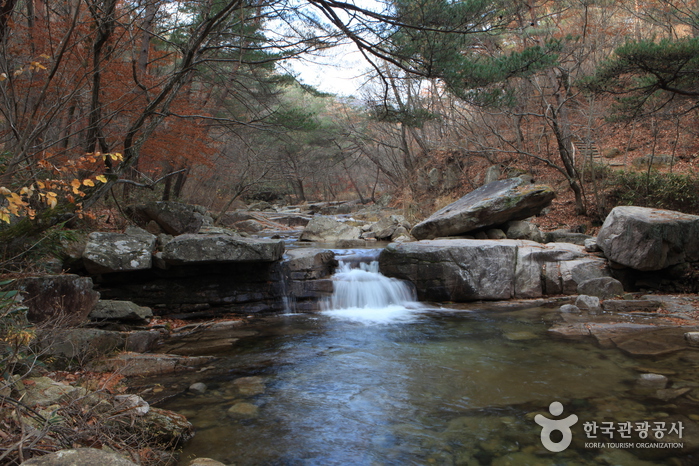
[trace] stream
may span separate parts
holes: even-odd
[[[590,343],[552,339],[546,332],[559,313],[553,308],[494,310],[472,306],[414,303],[409,286],[379,275],[371,262],[348,260],[336,273],[335,293],[319,314],[287,314],[263,318],[247,327],[257,334],[239,340],[234,350],[220,355],[215,375],[195,374],[183,376],[208,385],[204,394],[183,393],[161,406],[184,414],[196,428],[196,436],[183,447],[182,466],[196,457],[207,457],[231,465],[438,465],[697,464],[692,452],[699,444],[697,403],[686,396],[681,403],[657,398],[657,390],[638,386],[639,374],[649,372],[667,374],[675,387],[699,387],[698,360],[672,356],[650,361],[631,359],[615,349],[601,349]],[[534,419],[537,414],[557,419],[576,414],[570,446],[559,452],[548,451],[540,440],[542,428]],[[645,441],[639,428],[644,423],[664,422],[664,440],[677,440],[673,448],[648,448],[644,442],[655,441],[653,429]],[[556,418],[549,406],[557,400],[565,410]],[[628,424],[633,427],[629,440],[619,428]],[[562,439],[560,431],[550,435],[554,443]],[[681,438],[670,431],[682,427]]]

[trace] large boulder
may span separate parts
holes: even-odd
[[[636,270],[649,271],[661,270],[680,263],[699,261],[699,216],[691,215],[673,211],[631,206],[621,206],[613,209],[606,219],[597,237],[597,243],[608,259]]]
[[[431,239],[439,237],[460,235],[476,230],[503,224],[512,220],[521,220],[537,214],[552,201],[555,196],[553,189],[547,186],[532,184],[525,178],[520,177],[495,181],[476,189],[455,202],[434,213],[430,217],[414,226],[411,233],[416,239]]]
[[[88,277],[81,277],[71,274],[51,275],[25,278],[20,281],[18,286],[28,309],[27,318],[33,322],[40,322],[52,319],[61,319],[70,324],[77,324],[84,321],[99,300],[100,294],[93,290],[93,281]]]
[[[376,239],[387,239],[392,238],[397,229],[401,227],[405,228],[406,230],[410,228],[410,224],[406,221],[404,217],[400,215],[390,215],[380,219],[379,221],[371,225],[370,231],[374,233]]]
[[[155,221],[162,230],[166,233],[175,236],[188,233],[198,233],[204,221],[203,208],[199,206],[190,205],[172,201],[159,201],[150,203],[138,207],[148,219]]]
[[[520,240],[476,240],[442,239],[399,244],[393,242],[379,255],[380,271],[386,275],[410,281],[416,286],[419,299],[438,301],[498,300],[516,298],[535,298],[552,294],[576,294],[577,284],[594,277],[608,275],[604,260],[586,253],[583,247],[570,244],[543,244]]]
[[[231,236],[226,234],[203,235],[185,234],[176,237],[165,245],[162,252],[162,258],[166,264],[177,265],[188,265],[210,263],[265,262],[273,262],[281,259],[284,252],[284,243],[280,240],[265,240]]]
[[[85,267],[90,273],[98,274],[150,269],[152,265],[152,255],[155,249],[157,237],[138,227],[128,227],[124,233],[100,232],[93,232],[88,237],[88,241],[82,256]]]
[[[361,232],[360,228],[338,221],[331,217],[320,215],[315,215],[306,226],[300,237],[299,241],[326,242],[335,242],[341,240],[346,240],[359,239]]]

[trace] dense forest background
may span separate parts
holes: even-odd
[[[410,220],[420,219],[490,179],[527,173],[555,187],[559,195],[545,227],[574,226],[595,227],[615,204],[626,203],[664,207],[699,213],[699,181],[696,176],[699,88],[699,6],[697,1],[593,1],[388,0],[343,2],[332,0],[212,0],[190,1],[144,0],[3,0],[0,4],[0,172],[2,241],[34,233],[77,216],[100,217],[141,199],[177,199],[220,212],[252,199],[279,200],[291,205],[310,201],[355,199],[401,208]],[[289,60],[311,59],[341,44],[356,46],[367,60],[366,83],[350,98],[321,93],[284,71]]]

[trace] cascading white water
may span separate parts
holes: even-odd
[[[364,262],[359,263],[357,268],[353,268],[351,264],[340,261],[339,266],[333,277],[334,283],[334,290],[332,296],[322,304],[324,313],[339,318],[367,323],[384,323],[415,320],[421,307],[416,300],[415,294],[409,284],[396,279],[387,277],[378,272],[379,266],[378,261]]]

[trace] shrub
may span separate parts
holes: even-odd
[[[611,205],[633,205],[674,210],[692,214],[699,214],[699,177],[692,174],[662,173],[655,170],[651,170],[647,172],[634,172],[619,170],[611,178],[611,190],[609,194]]]

